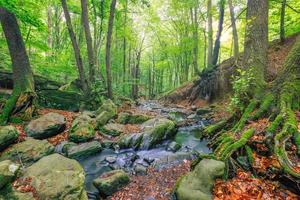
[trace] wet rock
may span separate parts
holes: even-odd
[[[174,165],[172,164],[178,163],[184,160],[191,160],[195,157],[194,156],[192,152],[177,152],[175,153],[171,153],[167,154],[164,156],[158,159],[155,159],[155,162],[153,164],[154,167],[159,169],[165,166]]]
[[[174,142],[169,143],[167,147],[166,148],[167,151],[171,151],[174,152],[178,151],[181,147],[182,146],[178,143],[173,141]]]
[[[117,115],[117,106],[110,100],[106,100],[102,105],[96,112],[96,124],[97,128],[100,128]]]
[[[122,170],[116,170],[109,172],[105,173],[100,177],[94,180],[93,183],[95,186],[99,191],[101,196],[106,197],[111,195],[116,192],[129,183],[129,176]]]
[[[36,163],[29,167],[25,169],[24,173],[21,179],[31,178],[31,184],[36,190],[37,197],[40,199],[58,199],[81,200],[88,200],[87,195],[84,189],[85,174],[83,169],[80,165],[76,160],[66,158],[59,154],[53,154],[43,158]]]
[[[187,175],[180,179],[176,185],[175,192],[178,200],[212,200],[213,197],[212,192],[213,187],[216,179],[220,177],[224,174],[225,166],[223,162],[210,159],[203,159],[195,168],[192,172],[188,173]]]
[[[87,157],[91,155],[95,154],[101,151],[102,149],[102,148],[101,144],[97,141],[91,141],[93,142],[83,143],[79,145],[73,145],[68,147],[67,150],[67,156],[70,158],[78,158]]]
[[[96,133],[95,130],[95,119],[90,116],[86,114],[82,114],[76,118],[73,122],[69,132],[69,140],[73,142],[79,143],[82,142],[86,142],[94,138]]]
[[[13,126],[5,126],[0,129],[0,151],[4,150],[6,148],[10,145],[14,143],[18,137],[19,135],[19,133],[17,129]]]
[[[121,113],[120,113],[118,117],[117,122],[121,124],[141,124],[145,122],[150,119],[151,119],[151,117],[146,115],[140,114],[134,114],[123,112]]]
[[[196,114],[192,114],[188,116],[187,119],[194,119],[198,116]]]
[[[105,125],[100,128],[99,129],[102,134],[107,135],[114,137],[118,136],[123,133],[124,129],[124,125],[122,124],[112,123],[110,123]]]
[[[150,165],[156,160],[153,158],[147,157],[146,156],[143,160]]]
[[[56,113],[48,113],[36,119],[31,121],[25,128],[25,133],[26,131],[27,136],[32,137],[36,139],[45,139],[58,134],[65,130],[66,124],[66,120],[64,116]]]
[[[202,108],[197,109],[196,113],[198,114],[196,115],[202,115],[207,114],[213,111],[212,110],[211,108],[206,108],[204,107]]]
[[[102,144],[103,148],[113,148],[115,143],[114,141],[108,140],[103,140],[101,144]]]
[[[0,162],[0,189],[1,189],[7,184],[13,181],[16,176],[17,173],[20,168],[20,165],[16,164],[9,160],[5,160],[5,161]]]
[[[109,163],[110,164],[112,164],[116,162],[117,158],[116,156],[107,156],[105,159],[105,161]]]
[[[7,160],[7,159],[11,160],[15,162],[20,162],[21,160],[23,165],[28,166],[37,161],[43,157],[53,153],[54,151],[54,147],[46,140],[38,140],[31,138],[27,138],[25,141],[14,145],[6,151],[1,155],[0,160]]]
[[[134,171],[136,175],[141,176],[147,175],[147,167],[146,167],[141,164],[136,164],[134,168]]]

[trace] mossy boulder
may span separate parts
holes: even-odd
[[[54,152],[54,147],[46,140],[38,140],[31,138],[27,138],[25,141],[14,145],[1,154],[0,158],[0,162],[2,160],[6,160],[8,159],[18,163],[21,161],[26,166],[30,165],[43,157],[48,155]]]
[[[108,123],[108,121],[114,118],[117,114],[117,106],[110,100],[106,100],[102,105],[96,112],[96,122],[97,128],[100,128],[107,123]]]
[[[174,122],[170,120],[163,118],[155,118],[150,120],[149,120],[141,125],[141,127],[143,131],[140,133],[136,134],[126,135],[122,137],[118,140],[118,145],[122,148],[148,149],[152,149],[155,145],[159,144],[164,140],[173,137],[176,132],[176,127]]]
[[[111,195],[116,192],[129,183],[129,176],[122,170],[115,170],[103,174],[102,176],[94,180],[93,183],[97,189],[98,189],[101,196],[106,197]]]
[[[203,159],[195,168],[192,172],[189,173],[178,181],[176,185],[175,192],[176,196],[178,200],[213,200],[212,190],[216,179],[222,177],[224,173],[225,169],[225,163],[220,161],[209,159]]]
[[[20,168],[20,165],[16,164],[9,160],[5,160],[5,161],[0,162],[0,189],[1,189],[7,184],[13,181],[16,176],[17,173]]]
[[[56,135],[60,133],[65,129],[66,125],[66,120],[64,116],[56,113],[48,113],[34,120],[33,120],[26,126],[25,131],[27,135],[27,136],[32,137],[36,139],[45,139],[52,136]]]
[[[77,158],[86,157],[92,155],[101,151],[102,149],[102,148],[101,144],[97,141],[91,141],[93,142],[83,143],[79,145],[74,145],[67,147],[66,153],[67,151],[67,156],[70,158]]]
[[[88,200],[87,195],[84,189],[85,174],[83,169],[80,165],[76,160],[69,159],[61,155],[57,154],[53,154],[48,156],[41,159],[30,167],[26,168],[23,174],[20,178],[21,179],[31,178],[31,184],[36,190],[36,194],[39,199],[58,200]]]
[[[111,136],[115,137],[118,136],[124,132],[124,125],[122,124],[112,123],[108,123],[110,124],[107,124],[103,126],[99,129],[102,134]]]
[[[202,115],[207,114],[212,112],[212,109],[208,107],[205,107],[197,109],[196,114],[198,115]]]
[[[73,142],[79,143],[82,142],[86,142],[94,138],[96,133],[95,130],[95,119],[90,116],[91,115],[85,114],[81,114],[83,115],[78,116],[73,122],[71,127],[69,131],[69,140]]]
[[[13,126],[5,126],[0,128],[0,151],[4,150],[6,148],[10,145],[14,143],[17,139],[19,135],[19,133],[17,129]]]
[[[146,115],[140,114],[134,114],[123,112],[118,115],[118,117],[117,122],[121,124],[141,124],[149,120],[150,118],[151,120],[151,117]]]

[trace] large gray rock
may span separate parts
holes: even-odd
[[[58,134],[62,132],[65,129],[66,125],[66,120],[64,116],[56,113],[48,113],[34,120],[33,120],[26,126],[25,131],[27,135],[27,136],[32,137],[38,139],[45,139]]]
[[[5,161],[0,162],[0,189],[1,189],[7,184],[13,181],[16,176],[17,173],[20,168],[20,165],[16,164],[9,160],[5,160]]]
[[[101,196],[106,197],[111,195],[116,192],[129,183],[129,176],[122,170],[113,170],[115,171],[108,172],[102,175],[103,178],[101,178],[101,177],[94,180],[93,183],[95,186],[99,191]]]
[[[148,149],[152,148],[156,145],[161,143],[163,140],[168,139],[174,136],[175,132],[175,124],[173,121],[163,118],[156,118],[149,120],[141,125],[143,132],[138,134],[126,135],[122,137],[118,140],[118,145],[122,148],[129,148],[129,147],[137,149]]]
[[[39,199],[56,200],[88,200],[87,195],[84,186],[85,174],[83,169],[80,165],[76,160],[68,159],[61,155],[57,154],[53,154],[48,156],[41,159],[37,162],[31,166],[25,169],[24,173],[20,179],[24,179],[28,178],[32,179],[31,184],[36,190],[36,194]]]
[[[46,140],[38,140],[31,138],[27,138],[26,141],[19,143],[14,145],[6,151],[0,156],[0,160],[6,160],[8,159],[18,163],[21,162],[25,165],[27,166],[37,161],[41,158],[50,154],[54,152],[54,147]]]
[[[95,130],[95,119],[90,115],[86,113],[83,113],[74,120],[70,129],[69,134],[69,140],[73,142],[79,143],[82,142],[86,142],[93,139],[94,138],[96,133]]]
[[[83,143],[79,145],[77,145],[69,146],[67,149],[67,156],[70,158],[77,158],[86,157],[92,155],[101,151],[102,149],[102,148],[101,144],[97,141],[91,141],[93,142]]]
[[[117,114],[117,106],[110,100],[106,100],[102,105],[96,112],[96,122],[97,128],[100,128],[107,123],[108,123],[108,121],[115,117]]]
[[[17,139],[19,135],[19,133],[15,127],[13,126],[5,126],[0,128],[0,151],[4,150],[6,148],[10,145],[14,143]]]
[[[225,163],[223,162],[210,159],[203,159],[195,168],[194,170],[179,180],[177,184],[177,188],[175,188],[175,193],[178,200],[212,200],[213,197],[212,192],[213,187],[216,179],[222,177],[224,173],[225,167]]]

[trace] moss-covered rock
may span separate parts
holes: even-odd
[[[101,177],[94,180],[93,183],[95,186],[99,191],[101,196],[106,197],[111,195],[116,192],[129,183],[129,176],[122,170],[113,170],[115,171],[108,172],[102,175],[103,178],[101,178]]]
[[[73,142],[79,143],[80,142],[86,142],[94,138],[96,133],[95,130],[95,119],[90,116],[86,114],[81,114],[83,115],[78,116],[73,122],[71,127],[69,131],[69,140]]]
[[[0,162],[0,189],[1,189],[7,184],[13,181],[16,176],[17,173],[20,168],[20,165],[16,164],[9,160],[5,160],[5,161]]]
[[[175,192],[176,196],[178,200],[212,200],[212,190],[214,185],[215,179],[223,176],[225,168],[225,163],[218,161],[210,159],[203,159],[195,168],[192,172],[189,173],[178,181],[176,185]]]
[[[31,165],[32,163],[37,161],[43,157],[48,155],[54,152],[54,147],[46,140],[38,140],[31,138],[27,138],[26,141],[19,143],[14,145],[2,154],[1,153],[0,160],[6,160],[8,159],[19,163],[20,161],[26,166]]]
[[[18,137],[19,136],[19,132],[17,130],[14,126],[5,126],[1,128],[0,129],[0,151],[4,150],[6,148],[10,145],[14,143]]]
[[[70,158],[79,158],[92,155],[101,151],[102,149],[102,147],[100,143],[96,141],[92,141],[94,142],[85,143],[78,145],[74,145],[67,147],[66,153],[67,151],[67,156]]]
[[[36,190],[36,194],[39,199],[60,200],[88,200],[87,195],[84,189],[85,174],[83,169],[77,161],[70,159],[58,154],[53,154],[43,158],[31,166],[25,169],[24,173],[20,178],[21,180],[28,178],[32,179],[31,184]]]
[[[96,112],[96,122],[97,128],[100,128],[117,115],[117,106],[110,100],[106,100],[102,105]]]
[[[99,129],[102,134],[111,136],[115,137],[118,136],[124,132],[124,125],[122,124],[112,123],[108,123],[110,124],[107,124],[103,126]]]
[[[27,136],[32,137],[38,139],[45,139],[47,138],[58,134],[64,130],[66,125],[66,120],[64,116],[56,113],[48,113],[34,120],[33,120],[26,126],[25,131],[27,135]]]
[[[117,122],[121,124],[141,124],[149,120],[150,118],[151,120],[151,117],[143,114],[134,114],[123,112],[118,115],[118,117]]]

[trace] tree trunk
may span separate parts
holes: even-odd
[[[50,4],[47,9],[47,17],[48,33],[48,40],[47,38],[48,47],[50,50],[51,53],[52,49],[52,7]]]
[[[89,22],[88,9],[87,0],[81,0],[82,17],[82,21],[84,29],[86,41],[87,50],[88,54],[89,70],[89,80],[90,84],[93,84],[95,81],[95,58],[93,48],[93,44],[92,39]]]
[[[239,54],[239,48],[238,35],[236,25],[236,23],[234,9],[232,2],[232,0],[228,0],[229,10],[230,10],[231,24],[232,28],[233,42],[233,48],[234,48],[233,50],[234,54],[233,54],[236,61],[237,61]]]
[[[2,111],[0,119],[1,124],[5,124],[9,119],[12,115],[16,115],[20,116],[24,120],[31,118],[34,111],[34,105],[33,105],[35,97],[34,79],[29,60],[25,47],[21,33],[15,15],[11,13],[4,8],[0,8],[0,18],[2,27],[7,43],[12,62],[13,80],[13,91],[12,95],[5,105]]]
[[[66,21],[67,26],[72,44],[74,51],[74,53],[78,70],[81,83],[81,86],[84,93],[87,97],[89,90],[88,92],[88,87],[85,76],[82,59],[79,47],[77,41],[76,36],[73,29],[70,15],[66,2],[66,0],[61,0],[62,5]]]
[[[224,18],[224,14],[225,0],[221,0],[219,3],[219,14],[220,12],[219,18],[218,31],[216,37],[213,53],[213,58],[212,65],[215,66],[216,66],[218,61],[220,48],[220,39],[222,34]]]
[[[123,91],[125,94],[126,88],[126,83],[125,85],[126,79],[126,55],[127,43],[125,31],[126,31],[127,19],[127,14],[128,4],[128,0],[126,0],[125,4],[124,19],[124,28],[123,32],[124,30],[123,43]]]
[[[200,72],[198,68],[198,47],[199,43],[198,28],[198,1],[196,1],[196,4],[194,8],[190,8],[190,12],[191,18],[193,29],[193,37],[194,41],[193,54],[193,63],[195,75],[200,75]]]
[[[268,37],[268,0],[248,0],[247,4],[246,25],[245,37],[244,50],[244,56],[243,65],[246,70],[249,71],[251,77],[253,77],[254,87],[255,88],[251,88],[252,93],[256,95],[260,93],[265,83],[264,78],[265,71],[267,64],[267,59]]]
[[[285,39],[285,14],[286,4],[286,0],[282,0],[281,10],[280,19],[280,41],[283,43]]]
[[[207,19],[208,35],[207,39],[208,39],[207,58],[207,68],[208,68],[212,67],[213,55],[213,35],[212,18],[212,0],[208,0],[207,3]]]
[[[107,38],[106,47],[106,60],[105,58],[106,64],[107,88],[107,92],[108,98],[112,99],[113,95],[112,90],[111,71],[111,45],[113,28],[114,18],[115,14],[116,0],[112,0],[111,3],[110,8],[110,12],[108,24]]]

